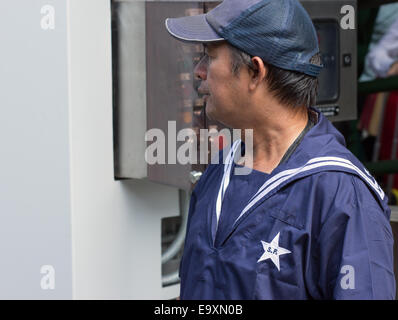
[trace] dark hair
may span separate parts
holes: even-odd
[[[270,90],[280,103],[284,104],[291,107],[300,106],[304,105],[308,107],[315,105],[318,86],[318,79],[303,73],[292,71],[282,69],[267,63],[263,61],[268,71],[265,80],[267,83]],[[248,54],[230,45],[231,56],[232,60],[232,72],[237,75],[241,67],[244,65],[255,72],[255,68],[252,62],[252,57]],[[321,56],[319,52],[310,59],[310,63],[317,65],[321,65]]]

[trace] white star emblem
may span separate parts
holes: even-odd
[[[266,260],[270,258],[280,272],[280,267],[279,256],[282,255],[291,253],[292,252],[288,250],[279,246],[279,239],[280,231],[270,243],[263,241],[261,241],[264,251],[263,255],[260,258],[257,262],[260,262]]]

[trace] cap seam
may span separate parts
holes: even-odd
[[[229,29],[230,29],[237,24],[238,24],[245,18],[250,14],[256,11],[265,5],[269,3],[269,0],[263,0],[249,8],[242,12],[239,16],[235,18],[235,20],[223,28],[224,29],[223,32],[228,33],[229,33]]]

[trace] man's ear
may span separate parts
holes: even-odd
[[[252,67],[250,70],[251,83],[250,84],[251,89],[255,89],[258,85],[262,83],[262,82],[265,78],[268,71],[263,61],[260,57],[256,56],[251,59],[252,61]]]

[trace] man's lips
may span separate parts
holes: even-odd
[[[207,85],[205,85],[202,83],[197,90],[198,93],[203,99],[205,105],[210,95],[209,91],[207,87]]]
[[[197,92],[201,95],[209,95],[209,93],[208,86],[202,83],[197,89]]]

